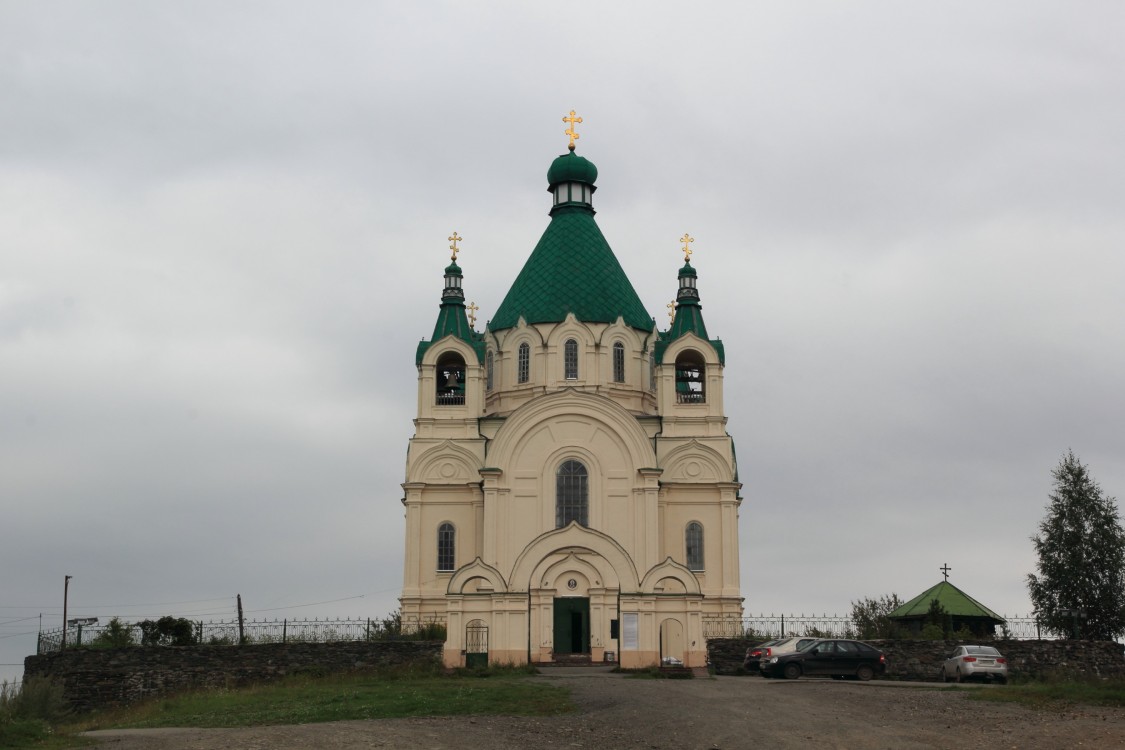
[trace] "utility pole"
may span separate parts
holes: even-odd
[[[69,582],[73,576],[65,575],[64,582],[64,604],[63,619],[62,640],[60,650],[65,650],[66,646],[67,630],[67,622],[68,592]]]
[[[244,623],[242,602],[240,593],[237,596],[238,624],[239,630],[239,644],[241,645],[245,643],[244,630]]]

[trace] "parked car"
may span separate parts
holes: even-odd
[[[770,658],[797,651],[818,639],[813,637],[790,637],[777,640],[762,646],[760,655],[759,670],[762,664],[768,662]]]
[[[994,680],[1002,683],[1007,683],[1008,671],[1007,661],[996,648],[988,646],[970,645],[963,645],[956,648],[952,656],[943,663],[942,672],[943,681],[955,680],[961,682],[970,679]]]
[[[858,641],[841,639],[819,639],[794,652],[771,657],[761,661],[760,669],[765,676],[795,679],[804,676],[826,676],[864,680],[870,680],[873,676],[885,674],[886,668],[884,653],[869,645]]]
[[[753,672],[758,670],[763,649],[770,647],[774,644],[778,643],[780,639],[772,639],[756,646],[753,646],[747,649],[743,666],[745,670]]]

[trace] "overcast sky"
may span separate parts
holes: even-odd
[[[741,561],[746,613],[847,613],[859,597],[920,594],[952,566],[951,581],[1001,614],[1029,612],[1025,583],[1055,464],[1071,447],[1110,495],[1125,496],[1125,45],[1125,6],[1117,2],[760,2],[702,3],[50,2],[0,2],[0,664],[19,664],[35,647],[36,628],[60,625],[64,575],[71,574],[70,616],[231,618],[240,592],[249,617],[382,616],[396,608],[401,585],[404,461],[416,403],[414,348],[435,324],[450,233],[461,233],[466,293],[489,319],[548,222],[547,167],[567,147],[561,117],[573,107],[584,119],[577,151],[598,165],[597,220],[649,311],[666,328],[684,231],[692,235],[707,328],[726,343],[725,398],[742,481]]]

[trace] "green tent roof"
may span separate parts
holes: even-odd
[[[489,324],[489,329],[495,331],[515,327],[521,315],[528,324],[561,322],[572,312],[579,321],[613,323],[621,316],[626,325],[645,331],[652,331],[654,323],[596,223],[591,208],[579,205],[566,205],[553,208],[551,221]]]
[[[891,612],[888,617],[892,619],[903,619],[924,617],[928,614],[931,602],[936,599],[947,614],[963,617],[991,618],[999,623],[1006,622],[1003,618],[947,581],[942,581]]]

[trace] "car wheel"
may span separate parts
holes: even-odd
[[[862,681],[867,681],[871,680],[874,674],[874,670],[868,665],[861,665],[857,670],[856,677]]]
[[[784,666],[784,677],[787,679],[796,679],[800,677],[802,673],[800,665],[795,663],[790,663]]]

